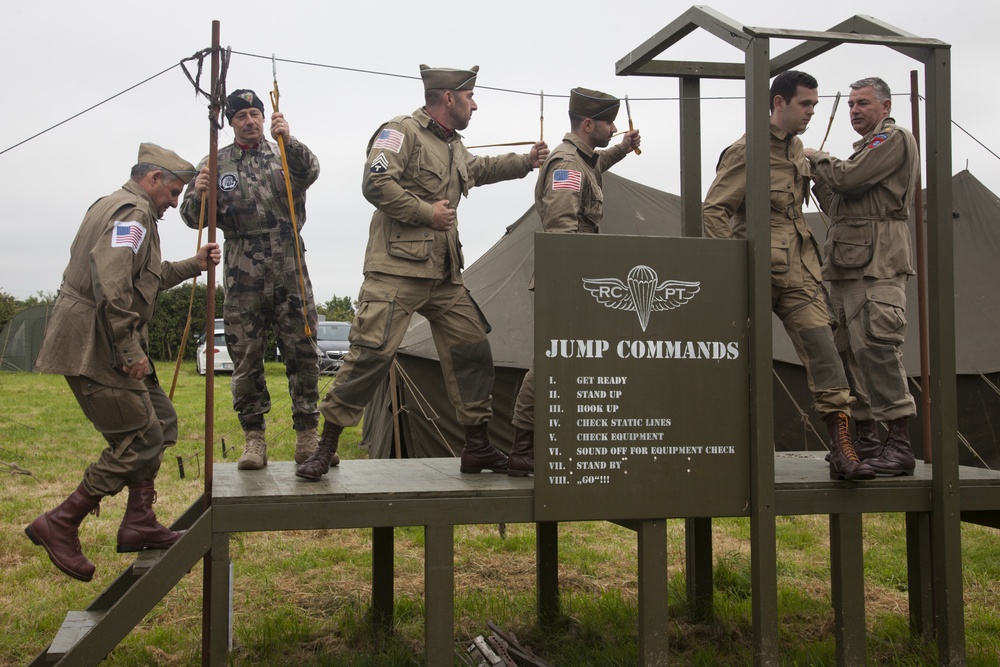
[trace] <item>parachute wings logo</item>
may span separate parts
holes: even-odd
[[[608,308],[636,312],[643,331],[647,329],[650,313],[675,309],[687,303],[700,291],[700,282],[692,282],[673,280],[659,281],[656,271],[646,265],[638,265],[631,269],[625,281],[616,278],[582,279],[583,287],[590,292],[597,302]]]

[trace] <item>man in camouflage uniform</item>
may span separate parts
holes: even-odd
[[[821,265],[818,247],[802,214],[802,204],[807,192],[810,169],[798,135],[807,128],[818,100],[816,79],[806,73],[791,70],[776,76],[770,88],[770,169],[771,291],[772,309],[780,318],[806,371],[808,384],[813,395],[813,408],[826,422],[831,444],[830,479],[862,480],[875,478],[874,470],[857,458],[849,433],[850,405],[853,401],[844,369],[834,342],[821,274]],[[717,168],[717,175],[706,196],[703,208],[705,235],[715,238],[744,238],[746,230],[746,135],[722,153]]]
[[[910,393],[900,347],[905,336],[906,279],[913,274],[911,241],[907,221],[915,189],[920,183],[919,150],[913,135],[892,120],[890,88],[882,79],[872,77],[852,83],[849,99],[851,126],[863,137],[853,145],[855,151],[846,161],[807,148],[806,152],[814,170],[817,199],[831,218],[822,277],[830,282],[830,296],[837,327],[834,335],[846,361],[857,403],[853,410],[856,419],[858,455],[880,475],[911,475],[916,465],[908,434],[907,419],[916,415],[916,404]],[[877,421],[888,422],[889,434],[883,447],[877,428]]]
[[[108,443],[97,461],[86,468],[81,484],[62,504],[36,518],[24,531],[34,543],[45,548],[52,563],[71,577],[90,582],[96,566],[83,555],[77,531],[86,514],[98,512],[102,497],[116,495],[126,486],[130,492],[117,537],[118,552],[170,548],[181,536],[158,523],[152,505],[156,494],[154,483],[166,448],[177,442],[177,414],[158,382],[152,363],[147,356],[147,322],[152,318],[159,290],[199,275],[211,262],[218,264],[221,254],[217,244],[205,244],[194,257],[175,263],[161,261],[158,223],[169,206],[175,208],[184,184],[194,177],[194,167],[172,152],[150,143],[140,144],[137,163],[132,169],[130,179],[121,189],[95,202],[89,209],[71,246],[70,257],[36,363],[37,371],[64,375],[82,410]]]
[[[552,152],[539,173],[535,191],[535,203],[544,231],[562,233],[598,233],[603,214],[602,174],[640,145],[639,131],[627,131],[619,144],[608,150],[598,152],[594,149],[607,147],[617,129],[614,123],[620,108],[620,100],[605,93],[583,88],[575,88],[570,91],[569,111],[570,131]],[[512,420],[515,430],[514,443],[509,457],[508,474],[514,476],[533,474],[534,428],[534,365],[532,360],[516,398]]]
[[[508,457],[491,445],[487,434],[494,369],[485,320],[464,285],[461,272],[464,262],[458,232],[457,205],[472,187],[526,176],[549,155],[545,142],[537,142],[527,154],[480,157],[469,154],[458,131],[466,128],[476,107],[473,96],[478,67],[466,70],[420,67],[426,104],[408,116],[398,116],[380,127],[370,141],[362,193],[377,209],[372,216],[358,311],[350,332],[351,347],[330,391],[320,404],[325,424],[317,453],[297,469],[297,476],[317,482],[339,459],[335,453],[342,428],[358,424],[364,407],[387,374],[414,311],[428,319],[440,358],[449,397],[466,432],[461,461],[461,472],[506,471]]]
[[[314,452],[318,441],[318,349],[316,343],[317,316],[301,238],[295,240],[306,220],[305,200],[307,188],[317,180],[320,167],[317,159],[305,145],[291,136],[284,115],[276,111],[271,118],[271,134],[276,142],[280,136],[285,146],[298,228],[293,230],[279,147],[263,138],[264,108],[261,99],[251,90],[237,90],[228,96],[226,114],[235,134],[235,142],[218,151],[217,226],[225,234],[225,282],[224,327],[234,370],[231,383],[233,405],[245,434],[245,447],[237,467],[243,471],[266,467],[265,415],[272,407],[264,373],[264,357],[268,331],[274,328],[291,395],[293,427],[296,433],[295,462],[302,463]],[[210,190],[206,157],[198,167],[202,170],[185,195],[180,211],[189,227],[198,227],[201,194]],[[305,304],[300,289],[300,273],[305,286]]]

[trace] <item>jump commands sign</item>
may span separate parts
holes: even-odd
[[[743,245],[706,239],[648,238],[602,235],[536,234],[535,307],[535,501],[538,520],[627,519],[694,516],[703,511],[711,517],[744,513],[749,495],[749,413],[747,345],[746,254]]]

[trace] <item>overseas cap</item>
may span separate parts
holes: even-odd
[[[142,143],[139,148],[138,157],[138,163],[145,163],[152,164],[171,173],[186,184],[194,177],[197,172],[192,164],[184,160],[172,151],[151,143]]]
[[[579,87],[571,90],[570,95],[569,111],[576,115],[597,120],[614,121],[619,111],[621,100],[602,92]]]
[[[227,98],[227,103],[226,116],[231,125],[234,115],[243,109],[252,108],[256,108],[264,115],[264,107],[263,103],[253,90],[245,89],[238,89],[231,93]]]
[[[432,68],[421,63],[420,72],[425,90],[436,89],[443,89],[459,91],[474,89],[479,65],[474,66],[467,70],[444,68]]]

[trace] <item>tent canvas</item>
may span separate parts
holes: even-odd
[[[34,371],[34,363],[38,355],[44,334],[44,330],[54,306],[42,304],[29,307],[17,313],[0,333],[0,370],[9,371]]]
[[[993,268],[1000,265],[1000,200],[966,170],[953,178],[956,267],[956,323],[958,338],[959,431],[976,451],[962,451],[961,464],[1000,468],[996,429],[1000,427],[1000,347],[994,343],[1000,324],[1000,296],[994,287]],[[526,287],[534,268],[533,235],[542,228],[534,206],[508,228],[501,239],[465,271],[465,283],[493,326],[490,336],[496,373],[493,395],[494,416],[490,423],[491,441],[508,451],[514,434],[510,422],[513,402],[533,351],[533,297]],[[446,395],[429,326],[425,320],[415,316],[397,356],[396,383],[384,383],[366,409],[363,443],[373,458],[451,456],[460,453],[464,436]],[[774,379],[776,448],[783,450],[824,450],[825,428],[811,412],[804,372],[778,318],[773,319],[775,372]],[[605,214],[601,229],[603,233],[650,236],[679,236],[681,232],[680,198],[607,172],[604,176]],[[909,374],[920,382],[916,279],[907,284],[910,324],[903,359]],[[396,394],[401,435],[398,453],[392,439],[392,387]],[[817,212],[806,215],[818,240],[826,237],[825,223]],[[911,433],[919,439],[919,424],[912,424]]]

